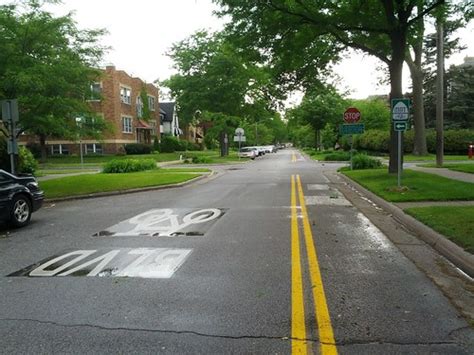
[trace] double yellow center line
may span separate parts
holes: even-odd
[[[292,162],[296,162],[297,161],[296,154],[294,153],[292,153]]]
[[[305,321],[304,290],[300,241],[300,231],[298,222],[297,203],[297,195],[299,200],[304,237],[306,248],[315,315],[318,328],[320,347],[320,353],[324,355],[329,354],[337,354],[333,331],[325,295],[321,274],[319,267],[316,250],[307,212],[300,176],[291,175],[291,238],[292,260],[292,297],[291,301],[292,313],[292,323],[291,327],[292,349],[292,354],[304,354],[308,353],[307,335]]]

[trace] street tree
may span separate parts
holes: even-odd
[[[385,130],[389,129],[390,123],[390,110],[387,104],[384,100],[375,98],[376,99],[350,100],[350,104],[358,109],[361,113],[361,121],[364,125],[366,130],[370,129],[374,129]]]
[[[96,68],[106,48],[98,44],[98,39],[104,34],[104,30],[82,30],[78,29],[71,13],[64,16],[56,17],[42,7],[43,2],[32,0],[0,6],[0,98],[16,98],[19,102],[21,131],[38,136],[42,149],[42,159],[46,158],[46,138],[52,136],[77,136],[75,130],[84,130],[75,125],[77,117],[91,117],[92,113],[86,100],[91,94],[91,82],[99,80],[100,72]],[[96,127],[103,126],[102,117],[93,117]]]
[[[413,153],[416,155],[425,155],[428,153],[427,148],[425,130],[426,122],[425,118],[424,89],[425,75],[432,79],[434,77],[436,56],[436,34],[432,33],[426,34],[425,28],[431,17],[420,17],[413,27],[414,29],[413,34],[408,40],[409,45],[406,54],[406,61],[410,71],[412,82],[413,104],[414,138],[414,146]],[[470,21],[474,6],[464,1],[451,1],[446,4],[436,12],[443,11],[445,33],[444,40],[444,54],[445,58],[462,49],[459,42],[459,38],[455,36],[456,31]],[[425,1],[419,1],[417,5],[417,12],[420,13],[423,9]]]
[[[250,61],[245,57],[241,56],[233,44],[227,41],[224,33],[209,33],[205,31],[199,31],[184,40],[174,44],[169,54],[174,63],[177,73],[160,84],[170,89],[171,95],[178,103],[180,118],[185,124],[191,123],[198,111],[203,113],[202,118],[205,122],[206,134],[211,134],[206,141],[209,146],[216,138],[216,127],[221,127],[223,132],[228,132],[226,127],[233,128],[231,124],[221,125],[225,122],[229,122],[238,116],[242,121],[257,124],[270,117],[275,113],[275,109],[273,97],[278,94],[274,89],[273,77],[266,67]]]
[[[250,0],[214,0],[223,7],[220,14],[232,17],[228,27],[236,36],[245,37],[253,41],[254,45],[264,52],[270,52],[270,56],[281,56],[281,50],[275,50],[285,37],[297,33],[302,34],[298,41],[293,43],[293,56],[300,56],[305,48],[318,48],[324,53],[339,53],[343,48],[353,48],[377,57],[388,66],[391,90],[390,98],[402,97],[402,71],[407,49],[408,40],[412,35],[416,22],[444,3],[444,0],[425,1],[418,9],[419,1],[367,0],[316,1],[300,0],[291,1],[279,0],[254,1]],[[395,131],[391,129],[389,172],[397,172],[397,141]],[[324,48],[331,49],[326,52]]]
[[[346,100],[338,94],[334,88],[329,87],[321,91],[308,91],[305,95],[300,105],[291,110],[291,116],[295,117],[298,122],[303,122],[308,124],[313,128],[315,140],[314,147],[318,149],[320,148],[320,132],[328,123],[335,127],[341,121],[343,113],[347,105]]]

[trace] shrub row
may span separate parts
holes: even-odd
[[[178,151],[187,151],[185,150],[194,151],[201,150],[201,147],[197,144],[192,143],[185,140],[180,140],[173,136],[168,135],[164,135],[161,140],[161,144],[155,141],[154,145],[154,149],[160,152],[166,153],[170,153]]]
[[[129,144],[126,144],[124,147],[126,154],[129,155],[150,154],[152,151],[153,146],[151,145],[140,143],[133,143]]]
[[[151,159],[116,159],[108,162],[104,165],[103,172],[106,173],[124,173],[135,172],[139,171],[152,170],[157,168],[155,160]]]
[[[16,174],[21,173],[34,174],[38,168],[38,164],[33,155],[29,149],[23,146],[18,147],[19,150],[18,159],[16,159]],[[0,138],[0,168],[6,171],[11,171],[10,155],[8,153],[6,140],[4,138]]]
[[[383,166],[382,165],[381,161],[375,158],[368,156],[365,154],[357,154],[353,156],[352,161],[352,166],[354,170],[369,169],[379,168]]]
[[[350,152],[334,152],[324,156],[324,161],[349,161],[350,159]]]
[[[205,156],[196,156],[192,157],[192,163],[197,164],[202,164],[211,163],[212,161],[213,160],[209,157]]]
[[[386,153],[388,152],[390,137],[390,132],[383,130],[368,130],[363,134],[353,136],[353,147],[358,150],[370,151],[373,152]],[[474,142],[474,130],[461,129],[463,130],[446,130],[444,133],[444,152],[450,154],[465,154],[467,151],[469,142]],[[404,133],[404,153],[412,153],[414,141],[414,130],[410,130]],[[431,129],[426,131],[427,145],[428,150],[431,154],[436,152],[436,131]],[[347,136],[344,136],[342,140],[342,145],[345,150],[351,149]]]

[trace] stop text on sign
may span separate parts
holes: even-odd
[[[350,124],[352,123],[356,123],[360,120],[361,116],[361,114],[359,110],[357,108],[351,107],[352,108],[348,108],[344,113],[344,114],[343,118],[345,122]]]

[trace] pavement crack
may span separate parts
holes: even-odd
[[[89,324],[65,324],[52,321],[45,321],[36,319],[22,318],[1,318],[0,321],[18,321],[31,322],[45,325],[49,325],[67,328],[90,328],[108,331],[117,331],[140,332],[159,333],[181,335],[194,335],[203,337],[214,338],[231,339],[235,340],[248,339],[284,340],[285,341],[294,340],[290,337],[286,336],[247,335],[236,336],[220,334],[209,334],[195,331],[183,330],[168,330],[158,329],[140,328],[118,327],[111,327]],[[314,341],[307,339],[303,339],[309,341]]]
[[[468,325],[461,327],[451,330],[448,334],[449,338],[450,337],[465,330],[470,330],[473,328],[469,325]]]

